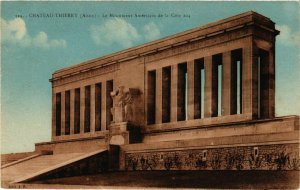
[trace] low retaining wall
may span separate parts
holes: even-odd
[[[108,141],[107,137],[94,137],[90,138],[86,138],[78,139],[67,140],[55,141],[40,143],[35,144],[35,151],[39,153],[43,151],[52,151],[54,155],[55,154],[64,153],[83,152],[87,152],[100,149],[105,148],[107,147]]]

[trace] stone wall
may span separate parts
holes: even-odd
[[[60,141],[47,142],[43,143],[39,143],[35,144],[35,152],[50,151],[54,152],[53,153],[53,154],[66,153],[83,152],[87,152],[100,149],[102,148],[106,148],[107,144],[107,138],[97,137],[93,137],[95,138],[76,139]]]
[[[299,170],[300,166],[299,151],[299,144],[277,144],[275,145],[247,146],[221,148],[201,149],[170,151],[143,152],[131,153],[127,153],[125,156],[125,169],[128,170]]]
[[[1,154],[1,165],[7,164],[11,162],[12,162],[28,157],[33,155],[37,153],[34,152],[24,152],[20,153],[16,153],[6,154]]]

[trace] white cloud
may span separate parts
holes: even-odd
[[[143,29],[144,35],[146,40],[149,41],[157,39],[160,37],[160,32],[159,28],[155,23],[151,22],[147,24],[143,27]]]
[[[277,39],[278,39],[278,42],[282,43],[282,44],[287,46],[294,45],[299,45],[300,37],[300,33],[298,32],[292,32],[292,31],[289,26],[285,25],[277,25],[277,28],[280,32],[280,34]]]
[[[59,46],[66,47],[66,41],[64,40],[58,39],[60,40],[53,39],[55,40],[48,40],[48,37],[46,33],[44,32],[39,32],[39,34],[35,37],[32,39],[32,42],[35,46],[44,48],[57,47],[61,47]]]
[[[6,43],[18,45],[23,47],[27,47],[31,46],[43,48],[60,47],[66,47],[66,41],[61,39],[48,39],[48,35],[44,32],[39,32],[36,36],[32,37],[27,33],[26,24],[23,19],[19,18],[15,18],[15,19],[8,21],[2,18],[0,18],[1,22],[1,43]]]
[[[90,28],[91,36],[93,40],[94,40],[96,44],[108,46],[113,44],[117,44],[122,46],[123,47],[128,47],[132,46],[134,42],[138,41],[141,38],[137,31],[135,27],[134,27],[129,23],[128,23],[124,20],[119,18],[115,18],[107,21],[102,25],[99,26],[93,25]]]
[[[90,30],[91,37],[97,45],[105,46],[109,46],[114,44],[122,46],[123,48],[127,48],[132,46],[136,43],[143,40],[148,41],[156,39],[160,37],[160,32],[159,28],[155,23],[151,22],[143,26],[140,31],[134,27],[134,26],[127,22],[123,19],[119,18],[115,18],[107,21],[101,25],[91,25]]]
[[[1,18],[1,24],[3,31],[4,38],[6,38],[10,40],[15,40],[13,39],[20,40],[25,37],[26,33],[26,27],[25,23],[21,18],[17,18],[13,20],[8,22]]]

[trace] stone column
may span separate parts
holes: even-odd
[[[195,111],[196,111],[195,108],[195,64],[193,59],[192,61],[188,61],[187,64],[188,82],[188,104],[187,108],[188,116],[188,120],[190,120],[194,119]],[[200,73],[197,74],[200,75]]]
[[[155,98],[156,91],[155,93],[156,85],[156,71],[148,71],[147,78],[147,95],[146,99],[147,103],[147,125],[156,123],[155,122],[155,102],[156,102]]]
[[[229,51],[223,53],[223,72],[222,79],[223,83],[222,88],[222,115],[229,115],[231,114],[231,110],[233,106],[231,97],[232,95],[231,91],[232,87],[233,87],[231,82],[232,76],[234,73],[235,72],[231,70],[232,64],[236,64],[235,63],[231,61],[231,52]]]
[[[52,89],[52,141],[56,135],[56,95],[54,91]]]
[[[85,110],[84,117],[84,133],[90,132],[91,126],[90,112],[91,108],[91,86],[89,85],[87,86],[85,86],[85,94],[84,92],[85,96],[85,107],[84,112]]]
[[[275,72],[273,54],[272,49],[268,50],[264,50],[260,49],[260,78],[260,106],[260,117],[263,118],[270,118],[274,117],[275,99],[274,95],[275,85],[274,76],[275,78]]]
[[[258,79],[258,72],[257,68],[258,64],[258,57],[259,55],[258,48],[253,45],[252,39],[249,39],[249,44],[247,47],[243,48],[242,69],[242,114],[248,114],[252,115],[252,118],[257,118],[258,110],[258,85],[257,87]]]
[[[176,122],[177,120],[177,101],[178,79],[178,65],[172,65],[171,68],[171,122]]]
[[[193,90],[194,96],[193,100],[194,108],[194,119],[198,119],[201,118],[202,112],[204,112],[204,110],[202,110],[202,104],[204,104],[204,102],[202,102],[202,96],[205,97],[205,96],[201,94],[204,93],[204,84],[202,84],[202,80],[204,81],[206,81],[202,79],[202,73],[201,73],[203,70],[203,76],[205,76],[204,71],[204,59],[202,58],[194,62],[194,81],[193,79],[194,86]]]
[[[63,134],[67,135],[70,135],[70,90],[66,91],[65,92],[65,133]]]
[[[171,73],[171,68],[170,66],[168,67],[164,67],[162,70],[162,123],[170,122],[171,110]]]
[[[91,97],[90,102],[90,133],[94,133],[95,131],[95,84],[92,84],[91,86],[90,99]]]
[[[212,57],[210,56],[204,58],[205,78],[205,90],[204,113],[204,117],[211,117],[212,115],[212,109],[211,111],[212,103],[212,78]]]
[[[270,118],[274,118],[275,116],[275,48],[274,43],[270,51],[269,52],[269,89],[269,105],[268,110],[269,108],[269,113],[268,117]]]
[[[96,131],[100,131],[101,129],[101,112],[102,108],[101,104],[102,98],[102,83],[99,83],[95,85],[95,129]]]
[[[85,87],[81,87],[80,90],[80,133],[84,133],[84,127],[85,115],[84,117],[85,111]]]
[[[66,94],[64,90],[62,93],[61,91],[61,135],[65,135],[65,94]]]
[[[75,115],[75,89],[71,89],[70,92],[70,133],[71,135],[74,134],[75,120],[74,113]]]
[[[80,102],[80,88],[77,88],[73,91],[75,92],[74,99],[74,134],[76,134],[80,133],[80,113],[81,109]]]
[[[109,80],[107,81],[106,82],[106,126],[109,126],[114,119],[112,113],[111,114],[111,110],[113,107],[113,101],[111,95],[111,93],[113,90],[114,89],[113,80]]]
[[[156,110],[155,115],[156,113],[155,120],[156,120],[155,123],[158,124],[162,123],[162,68],[158,68],[160,69],[157,69],[156,76],[156,103],[155,108]]]
[[[212,60],[212,56],[210,56],[204,58],[205,72],[205,100],[204,117],[213,117],[217,116],[218,111],[217,108],[218,108],[217,104],[218,96],[217,97],[218,92],[217,77],[218,76],[217,69]]]
[[[106,126],[106,84],[107,83],[103,82],[101,88],[101,131],[103,131],[107,129]]]
[[[181,121],[186,120],[187,111],[186,106],[186,99],[189,97],[186,97],[186,81],[185,76],[187,72],[187,64],[185,63],[180,63],[182,64],[178,64],[178,81],[177,101],[177,121]]]

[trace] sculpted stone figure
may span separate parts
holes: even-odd
[[[119,86],[118,89],[110,93],[113,100],[113,107],[111,110],[111,112],[113,116],[113,121],[114,123],[119,122],[125,122],[130,121],[130,120],[132,116],[132,107],[131,107],[133,100],[131,93],[128,91],[125,92],[124,87],[125,86]]]

